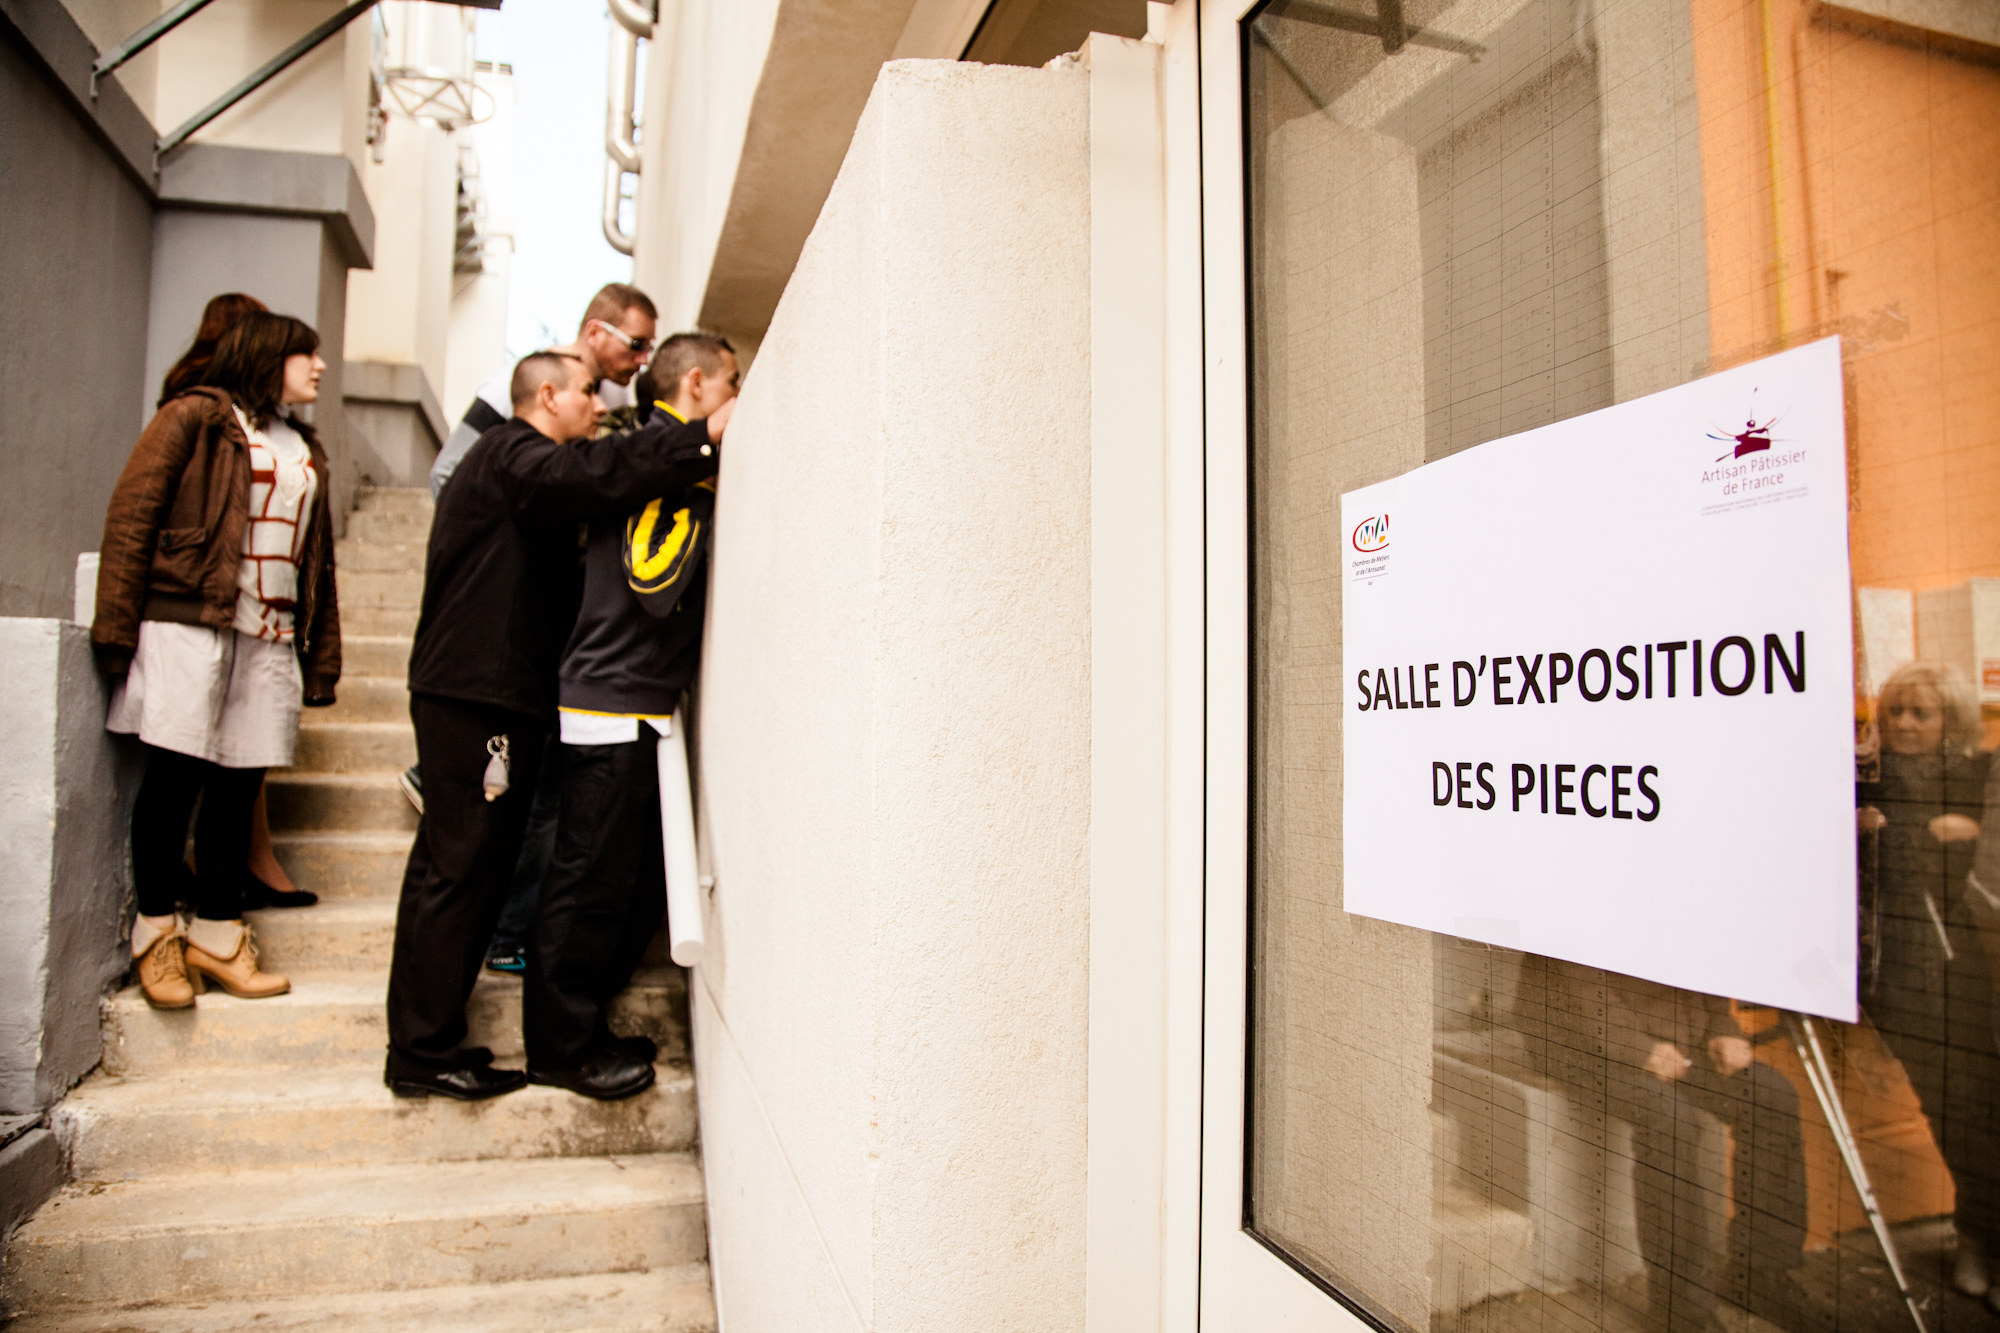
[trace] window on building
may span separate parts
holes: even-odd
[[[1856,635],[1855,763],[1862,1023],[1817,1025],[1834,1098],[1930,1332],[1995,1327],[1965,1254],[2000,1288],[2000,907],[1967,892],[1982,836],[2000,841],[1986,777],[2000,717],[2000,8],[1933,0],[1273,0],[1242,24],[1251,276],[1253,724],[1250,1120],[1245,1225],[1330,1290],[1388,1329],[1915,1330],[1785,1016],[1753,1005],[1346,914],[1343,901],[1340,495],[1484,442],[1658,391],[1837,332],[1843,339]]]

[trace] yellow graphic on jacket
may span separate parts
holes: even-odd
[[[690,562],[701,552],[704,514],[698,517],[690,506],[674,512],[670,525],[662,526],[663,499],[655,499],[627,521],[623,557],[629,587],[647,601],[671,592],[676,602],[686,575],[690,572]],[[713,478],[697,483],[697,488],[714,493]]]

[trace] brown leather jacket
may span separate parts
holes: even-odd
[[[165,402],[141,435],[112,493],[101,546],[92,646],[102,669],[124,675],[136,650],[139,624],[146,620],[195,624],[226,631],[234,621],[251,481],[248,442],[225,391],[202,386]],[[342,666],[330,512],[328,460],[309,425],[292,423],[309,447],[317,476],[294,616],[295,636],[307,705],[331,704]]]

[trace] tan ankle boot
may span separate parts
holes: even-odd
[[[140,986],[146,999],[154,1008],[170,1010],[194,1006],[196,993],[186,970],[182,935],[177,931],[159,934],[135,961]]]
[[[187,968],[196,987],[210,980],[232,996],[247,999],[269,998],[290,991],[290,981],[281,975],[260,970],[253,935],[243,921],[222,922],[197,919],[189,929],[185,955]]]

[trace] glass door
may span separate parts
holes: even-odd
[[[1203,1327],[1679,1333],[2000,1328],[2000,1150],[2000,787],[1988,783],[2000,701],[2000,9],[1905,0],[1274,0],[1205,6],[1202,24],[1209,457],[1209,828],[1202,1289]],[[1852,739],[1861,1022],[1815,1025],[1816,1054],[1775,1010],[1348,914],[1342,908],[1343,717],[1357,705],[1341,659],[1340,495],[1493,440],[1656,392],[1834,334],[1842,340],[1856,665]]]

